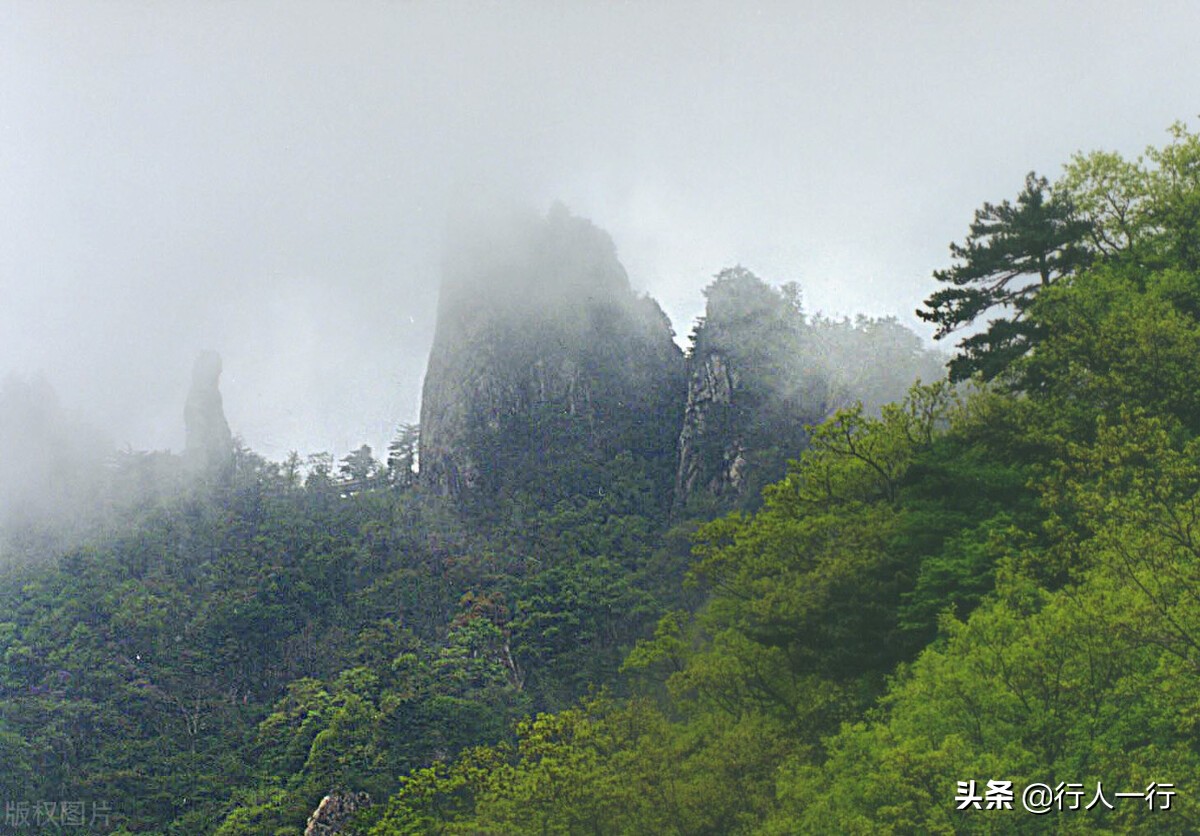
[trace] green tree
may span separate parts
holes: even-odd
[[[418,461],[419,437],[419,425],[406,423],[400,426],[395,437],[389,444],[386,466],[389,484],[405,489],[415,484]]]
[[[1200,267],[1200,136],[1189,131],[1183,123],[1175,123],[1169,130],[1171,141],[1161,148],[1150,147],[1134,161],[1127,160],[1117,153],[1097,151],[1073,156],[1055,190],[1089,226],[1090,248],[1107,259],[1131,263],[1149,271],[1174,267],[1193,272]]]
[[[328,451],[308,455],[306,462],[308,472],[305,482],[305,487],[311,489],[322,489],[327,488],[332,484],[333,476],[333,457]]]
[[[958,342],[959,353],[949,363],[951,381],[965,380],[977,372],[989,380],[1026,352],[1041,338],[1041,331],[1024,315],[1035,295],[1059,277],[1072,273],[1088,261],[1083,244],[1089,226],[1077,216],[1066,194],[1050,192],[1047,180],[1030,172],[1015,204],[1005,201],[997,205],[986,203],[977,211],[964,244],[951,243],[950,252],[958,263],[947,269],[935,271],[934,278],[945,286],[930,296],[916,315],[938,326],[934,338],[941,339],[991,313],[994,317],[985,329]]]
[[[344,478],[356,482],[365,482],[377,474],[380,465],[373,457],[373,451],[369,445],[363,444],[356,450],[344,457],[339,468],[339,472]]]

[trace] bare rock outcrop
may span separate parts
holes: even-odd
[[[655,301],[634,293],[608,234],[557,205],[544,219],[528,215],[476,226],[451,243],[445,263],[435,338],[424,383],[421,413],[420,480],[448,495],[495,494],[546,475],[545,483],[571,490],[581,488],[571,480],[586,472],[588,461],[605,462],[624,452],[653,463],[665,474],[664,495],[670,491],[677,438],[686,389],[682,352],[675,344],[669,322]]]
[[[363,808],[371,804],[370,795],[364,792],[353,793],[349,792],[336,792],[326,795],[308,819],[303,836],[332,836],[339,833],[353,815]]]
[[[719,510],[754,498],[761,486],[782,476],[788,459],[798,456],[807,442],[806,423],[824,418],[826,381],[807,360],[806,345],[809,335],[796,287],[773,288],[742,267],[723,270],[706,290],[706,315],[697,323],[688,360],[688,390],[678,446],[679,453],[674,492],[676,510],[698,501]]]
[[[717,496],[741,492],[746,462],[745,434],[732,416],[741,381],[738,371],[716,350],[692,364],[683,424],[679,440],[679,461],[675,489],[676,497],[694,496],[699,489]]]
[[[193,367],[192,383],[185,406],[185,440],[184,461],[193,475],[210,480],[219,480],[228,476],[232,469],[234,448],[232,435],[224,411],[219,385],[222,366],[221,356],[212,350],[199,353]]]

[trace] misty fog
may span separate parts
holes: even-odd
[[[190,367],[200,350],[217,350],[225,361],[221,387],[230,425],[249,447],[276,461],[294,450],[341,455],[365,442],[382,451],[400,423],[414,421],[433,324],[448,217],[492,194],[544,211],[556,199],[609,232],[634,287],[660,301],[681,340],[703,308],[702,288],[720,269],[740,262],[774,283],[799,282],[809,312],[892,315],[928,339],[930,330],[911,316],[981,195],[1011,195],[1032,163],[1050,171],[1084,142],[1134,153],[1192,107],[1200,66],[1177,64],[1174,53],[1190,54],[1195,8],[1177,3],[1174,15],[1140,15],[1126,4],[1010,4],[992,9],[874,4],[501,4],[13,3],[0,8],[0,219],[0,372],[21,375],[8,386],[50,387],[58,408],[118,449],[181,451]],[[46,450],[69,451],[82,435],[63,429],[71,441],[46,439]],[[22,454],[4,447],[4,470],[27,470]]]

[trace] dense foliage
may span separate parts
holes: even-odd
[[[285,469],[242,454],[234,481],[217,490],[183,494],[123,521],[117,533],[65,554],[53,567],[12,568],[0,586],[4,664],[0,700],[6,758],[3,787],[11,798],[107,798],[122,826],[133,832],[232,833],[294,832],[327,791],[348,786],[385,798],[408,770],[454,756],[463,746],[504,739],[514,721],[532,709],[564,707],[585,693],[589,682],[611,682],[624,655],[659,612],[652,590],[666,586],[654,569],[662,528],[636,510],[654,506],[647,479],[631,459],[612,461],[602,497],[565,502],[517,525],[470,524],[457,510],[410,487],[347,492],[363,483],[317,475],[304,487]],[[348,457],[347,468],[364,464],[362,449]]]

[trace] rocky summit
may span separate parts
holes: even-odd
[[[444,494],[496,496],[518,488],[535,490],[534,480],[585,490],[588,470],[625,453],[652,464],[669,492],[686,389],[683,354],[674,341],[670,323],[656,302],[633,291],[608,234],[558,205],[544,217],[517,215],[471,229],[451,242],[446,260],[435,339],[424,384],[421,413],[421,480]]]
[[[203,351],[197,356],[193,368],[192,382],[185,406],[184,414],[186,431],[184,458],[188,467],[195,475],[205,478],[223,478],[233,465],[233,443],[231,431],[225,415],[219,386],[222,364],[220,355],[212,351]]]

